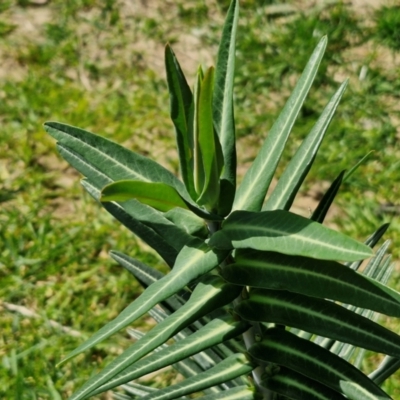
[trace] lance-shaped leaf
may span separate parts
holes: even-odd
[[[101,204],[108,211],[135,233],[143,240],[157,250],[163,256],[164,251],[163,246],[164,242],[179,252],[182,247],[193,238],[166,218],[159,212],[134,200],[122,204],[112,203]],[[97,201],[100,197],[100,190],[106,185],[113,182],[109,176],[98,169],[90,163],[83,157],[74,151],[59,143],[58,148],[61,155],[74,167],[86,177],[82,184]],[[168,259],[169,265],[173,265],[173,260]],[[157,243],[157,238],[159,241],[159,246]],[[175,258],[177,253],[175,251]]]
[[[274,392],[295,400],[345,400],[346,398],[337,392],[315,381],[293,371],[282,367],[278,373],[263,380],[262,385]]]
[[[220,191],[219,180],[223,164],[221,146],[218,138],[215,134],[214,129],[212,113],[212,100],[214,81],[214,69],[210,67],[202,80],[200,86],[200,91],[197,105],[198,109],[196,114],[198,131],[197,140],[197,144],[201,161],[201,165],[197,168],[203,168],[204,178],[203,187],[196,202],[201,205],[205,205],[210,209],[214,209],[218,201]]]
[[[146,288],[157,281],[163,278],[165,275],[159,271],[141,262],[122,253],[115,251],[111,251],[110,256],[133,275],[141,284],[145,288]],[[185,302],[181,297],[177,295],[172,296],[160,303],[162,307],[170,312],[172,312],[180,308]]]
[[[261,149],[253,163],[245,175],[241,184],[236,192],[233,208],[235,210],[259,211],[261,207],[281,156],[288,137],[295,121],[314,79],[327,44],[327,38],[323,37],[318,44],[297,84],[279,116],[269,132],[265,141]]]
[[[127,213],[121,205],[117,203],[104,203],[103,206],[106,210],[131,231],[135,234],[151,247],[157,251],[159,255],[163,258],[170,267],[173,266],[179,251],[166,239],[172,236],[165,235],[168,231],[171,235],[171,231],[166,224],[164,232],[160,233],[151,227],[148,223],[144,223]],[[98,199],[100,195],[100,190],[97,188],[87,180],[80,181],[83,186],[93,198]],[[179,238],[179,236],[175,226],[171,229],[174,230],[176,235],[175,238]]]
[[[193,176],[193,96],[179,63],[174,53],[168,44],[165,49],[165,63],[167,79],[170,97],[170,114],[175,127],[177,145],[178,149],[180,165],[182,177],[188,191],[194,200],[196,198],[196,194],[194,186]]]
[[[87,163],[99,170],[113,181],[126,180],[126,179],[139,180],[145,182],[162,182],[175,188],[187,201],[192,201],[183,183],[170,172],[159,164],[152,160],[129,150],[109,140],[79,128],[55,122],[46,122],[44,126],[47,132],[52,136],[60,143],[79,154],[85,159]]]
[[[137,200],[144,204],[148,205],[160,211],[165,212],[177,207],[188,209],[186,204],[175,188],[160,182],[147,182],[128,180],[124,180],[120,181],[114,182],[103,188],[100,201],[104,202],[113,201],[122,202],[133,199]]]
[[[258,250],[273,251],[285,254],[306,256],[313,258],[332,260],[353,261],[367,258],[373,254],[372,250],[368,247],[343,234],[332,230],[308,219],[283,210],[258,212],[238,211],[232,213],[222,224],[222,229],[214,234],[209,241],[210,246],[221,249],[244,248],[250,248]]]
[[[319,260],[297,256],[290,256],[272,252],[264,252],[246,249],[237,251],[235,257],[235,262],[223,267],[221,274],[224,279],[235,284],[261,288],[286,290],[314,297],[330,299],[376,311],[387,315],[400,317],[400,293],[395,291],[376,281],[368,278],[341,264],[333,261]]]
[[[208,231],[207,226],[204,220],[196,215],[192,212],[181,208],[175,208],[165,213],[164,212],[164,217],[174,223],[177,227],[191,235],[205,239],[208,237]]]
[[[280,290],[256,289],[250,293],[250,299],[245,300],[235,307],[235,311],[243,318],[250,321],[262,321],[287,325],[326,337],[345,342],[363,348],[397,357],[400,357],[400,336],[370,320],[330,301]]]
[[[235,337],[249,328],[249,323],[242,321],[235,321],[231,317],[222,319],[215,319],[205,326],[191,335],[183,339],[176,342],[162,350],[148,356],[137,362],[124,370],[97,390],[91,393],[91,395],[97,394],[150,373],[177,362],[218,344]]]
[[[308,173],[313,163],[318,150],[333,116],[344,92],[347,86],[346,80],[339,88],[325,108],[318,120],[305,140],[304,140],[284,171],[272,193],[262,208],[264,210],[271,210],[280,209],[289,210],[301,185]]]
[[[89,339],[69,354],[60,364],[65,362],[109,337],[134,321],[160,302],[173,295],[184,287],[190,282],[205,274],[214,268],[227,256],[227,252],[214,252],[201,240],[196,239],[182,249],[178,256],[173,269],[170,273],[163,278],[149,286],[138,298],[127,307],[113,320],[107,324],[98,331]]]
[[[327,213],[335,198],[338,192],[343,181],[343,178],[346,172],[344,169],[332,183],[328,190],[327,190],[318,204],[317,208],[314,211],[310,219],[319,223],[323,223]]]
[[[261,342],[255,343],[249,350],[250,355],[256,359],[263,362],[270,362],[284,366],[321,383],[337,391],[342,393],[352,400],[382,400],[390,398],[383,390],[358,369],[346,361],[323,348],[308,340],[302,339],[293,334],[282,329],[278,329],[274,328],[266,331]],[[348,394],[347,388],[351,388]]]
[[[221,179],[221,188],[219,206],[219,214],[224,216],[230,213],[234,198],[236,187],[236,163],[235,130],[233,98],[233,92],[235,61],[235,47],[236,35],[239,11],[239,0],[233,0],[230,5],[225,22],[219,47],[215,75],[215,82],[213,98],[213,114],[214,126],[219,138],[221,144],[224,161],[224,167]]]
[[[243,354],[234,354],[233,356],[229,357],[214,367],[196,376],[187,379],[176,384],[160,390],[153,394],[143,397],[143,400],[169,400],[204,390],[206,388],[211,387],[249,373],[252,371],[253,367]]]
[[[246,385],[242,385],[240,386],[226,390],[217,394],[211,394],[206,396],[202,396],[201,399],[204,400],[254,400],[259,399],[259,395],[255,391],[255,390]]]
[[[395,357],[386,356],[382,361],[377,369],[370,374],[369,373],[369,378],[373,380],[376,384],[380,385],[389,377],[397,371],[400,367],[400,359]]]
[[[187,326],[200,317],[232,301],[238,294],[240,290],[235,290],[231,285],[224,283],[219,277],[214,275],[209,277],[197,285],[189,301],[175,312],[160,322],[149,332],[112,361],[106,368],[86,382],[85,385],[72,396],[69,400],[78,400],[84,398],[99,387],[104,384],[138,360],[148,354],[156,348],[163,344],[175,334]]]

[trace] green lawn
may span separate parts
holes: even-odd
[[[47,120],[57,120],[87,129],[117,141],[140,153],[156,159],[178,173],[178,164],[174,148],[174,132],[168,116],[169,103],[163,68],[163,49],[166,42],[171,42],[191,82],[198,64],[209,65],[214,59],[221,26],[228,0],[207,1],[195,0],[132,2],[113,0],[55,0],[47,2],[24,0],[5,0],[0,3],[0,305],[0,398],[20,400],[31,399],[64,399],[91,374],[127,345],[129,338],[125,331],[59,369],[54,366],[63,356],[115,315],[138,295],[139,289],[134,280],[106,256],[109,249],[117,249],[164,270],[163,262],[142,243],[110,218],[81,188],[78,175],[57,155],[54,141],[43,132],[42,124]],[[283,164],[311,127],[322,108],[342,80],[348,77],[351,82],[296,207],[306,215],[329,184],[343,169],[352,168],[370,149],[374,151],[343,187],[329,221],[342,231],[363,240],[383,222],[392,222],[386,237],[393,241],[392,250],[395,260],[400,256],[400,48],[400,9],[387,6],[376,9],[364,7],[360,10],[340,2],[242,0],[238,43],[235,99],[239,141],[238,154],[243,173],[285,101],[318,39],[326,33],[329,38],[328,49],[315,84],[294,129],[296,139],[290,143]],[[393,377],[385,386],[394,398],[400,397],[400,385]],[[395,270],[393,284],[400,290],[399,273]],[[152,321],[143,319],[141,328]],[[397,321],[388,321],[394,328]]]

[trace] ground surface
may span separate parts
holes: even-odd
[[[142,0],[119,1],[73,0],[65,1],[22,0],[0,2],[0,198],[1,202],[0,223],[0,399],[64,399],[96,368],[118,353],[129,341],[124,333],[59,370],[54,367],[61,357],[114,316],[138,294],[138,288],[128,275],[108,259],[107,252],[111,249],[121,250],[150,264],[166,268],[149,249],[110,219],[81,189],[78,174],[57,156],[53,140],[45,135],[41,124],[47,120],[58,120],[102,134],[158,161],[178,173],[172,127],[168,117],[168,99],[163,69],[163,48],[167,41],[171,43],[191,82],[198,64],[213,64],[227,2],[211,0],[172,1]],[[384,222],[392,222],[387,237],[393,240],[392,250],[396,260],[400,255],[400,145],[400,10],[387,1],[292,1],[282,2],[247,0],[240,3],[242,7],[238,42],[235,100],[237,119],[239,174],[244,174],[282,106],[318,39],[327,33],[330,44],[315,85],[295,128],[284,159],[284,164],[315,121],[322,108],[342,80],[349,76],[350,85],[308,180],[293,210],[304,215],[314,209],[321,195],[341,170],[352,167],[371,150],[375,151],[345,185],[329,218],[329,224],[362,240]],[[400,396],[400,386],[394,378],[386,386],[395,398]],[[400,288],[397,268],[392,283]],[[400,333],[397,322],[391,320],[392,329]]]

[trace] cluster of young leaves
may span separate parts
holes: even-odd
[[[145,335],[131,331],[137,340],[103,370],[89,379],[70,399],[79,400],[122,385],[127,392],[146,399],[172,399],[202,391],[205,400],[271,398],[273,392],[294,399],[390,399],[377,385],[397,369],[400,356],[400,337],[374,322],[373,311],[396,317],[400,316],[400,294],[385,285],[390,269],[390,258],[385,258],[386,244],[374,255],[371,249],[382,236],[387,226],[381,227],[364,245],[321,224],[342,182],[350,174],[344,172],[335,180],[309,219],[294,214],[289,211],[295,197],[310,168],[347,84],[343,83],[327,104],[320,117],[293,157],[272,193],[265,198],[293,125],[315,77],[327,43],[325,36],[319,42],[296,86],[253,163],[236,191],[236,159],[233,96],[235,41],[238,13],[238,0],[232,0],[223,30],[216,68],[199,69],[193,93],[171,48],[166,46],[165,60],[171,103],[171,117],[175,127],[182,181],[157,163],[110,141],[81,129],[54,122],[45,123],[45,129],[57,140],[59,153],[85,177],[82,183],[86,190],[123,224],[158,252],[172,270],[166,275],[122,253],[114,251],[110,255],[138,279],[146,289],[138,298],[88,340],[68,355],[64,362],[101,342],[149,312],[159,323]],[[157,390],[128,382],[172,364],[186,379],[174,385]],[[370,378],[349,362],[357,347],[387,354],[388,358]],[[362,274],[357,272],[362,260],[373,256]],[[173,344],[166,344],[173,337]]]

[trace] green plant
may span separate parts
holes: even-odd
[[[148,313],[159,323],[146,334],[129,331],[138,340],[100,372],[89,379],[70,399],[84,399],[124,384],[127,392],[146,399],[172,399],[203,391],[204,399],[272,399],[284,396],[295,399],[390,399],[378,386],[398,368],[400,355],[400,337],[375,322],[375,312],[400,317],[400,294],[385,285],[391,272],[390,257],[386,257],[387,242],[373,255],[372,249],[388,228],[383,226],[362,244],[321,224],[341,185],[356,169],[340,173],[308,220],[289,211],[295,197],[310,168],[347,84],[343,83],[328,103],[318,120],[282,174],[277,185],[264,201],[290,132],[315,77],[327,43],[325,36],[318,44],[285,107],[270,131],[258,155],[237,189],[233,89],[235,38],[238,15],[238,0],[233,0],[224,26],[216,69],[198,70],[193,94],[171,48],[166,46],[165,57],[171,104],[171,116],[176,132],[182,182],[160,165],[117,144],[78,128],[55,122],[45,123],[46,130],[57,140],[60,154],[86,177],[81,183],[110,213],[159,253],[172,270],[165,275],[139,261],[116,251],[110,252],[113,258],[132,273],[146,290],[115,318],[65,358],[62,363],[94,346]],[[128,382],[172,364],[186,379],[162,390]],[[389,355],[369,378],[359,369],[364,353],[359,347]],[[372,257],[360,274],[356,272],[367,257]],[[115,393],[116,398],[132,398]]]

